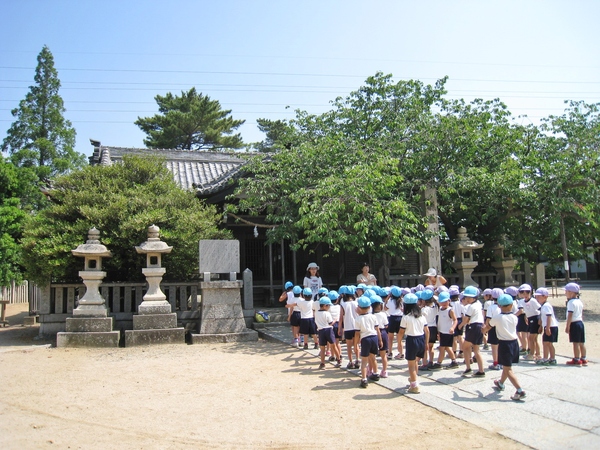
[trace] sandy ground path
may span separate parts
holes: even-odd
[[[503,449],[524,448],[520,444],[442,413],[374,384],[365,390],[357,388],[357,378],[345,371],[330,369],[319,371],[316,359],[306,352],[293,351],[289,346],[263,341],[256,343],[166,346],[108,349],[65,349],[43,347],[44,342],[32,340],[37,333],[36,327],[26,328],[15,326],[0,330],[0,449],[74,448],[131,449],[228,448],[331,448],[337,446],[359,448],[456,448],[456,440],[449,437],[470,436],[469,448]]]

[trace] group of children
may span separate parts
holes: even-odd
[[[487,289],[482,292],[483,303],[479,301],[480,292],[475,286],[468,286],[461,292],[457,286],[419,286],[409,289],[396,286],[385,288],[360,284],[329,291],[323,287],[316,263],[310,263],[303,287],[287,282],[279,301],[286,303],[293,336],[292,346],[307,349],[312,336],[315,349],[320,348],[320,369],[325,369],[327,356],[339,368],[342,363],[341,343],[345,342],[348,361],[347,369],[361,369],[361,387],[367,388],[369,380],[376,381],[387,376],[388,358],[407,359],[409,374],[408,393],[419,393],[418,374],[420,370],[452,369],[459,367],[458,358],[464,358],[465,369],[461,376],[485,377],[484,362],[480,349],[491,347],[492,363],[487,369],[502,371],[499,379],[494,380],[494,389],[503,390],[507,379],[517,388],[512,400],[522,400],[526,396],[512,370],[512,364],[519,362],[520,355],[541,365],[551,366],[556,364],[554,343],[558,341],[558,323],[546,289],[541,287],[533,293],[530,285],[524,284],[519,287]],[[573,346],[574,358],[566,363],[572,366],[586,366],[585,333],[582,316],[583,305],[579,297],[580,286],[575,283],[569,283],[564,287],[567,300],[567,314],[566,331]],[[434,363],[434,346],[439,340],[438,357]],[[398,354],[393,355],[394,339],[395,335]],[[446,357],[451,361],[447,366],[441,365]],[[539,345],[539,334],[542,334],[542,352]],[[472,364],[477,364],[477,370],[473,373]],[[380,372],[377,357],[382,361]]]

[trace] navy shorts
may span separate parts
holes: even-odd
[[[453,343],[453,335],[451,334],[440,333],[440,347],[452,347]]]
[[[300,311],[295,311],[294,313],[293,311],[290,320],[290,322],[291,326],[298,327],[300,326],[301,322],[301,315]]]
[[[493,345],[498,345],[499,343],[498,336],[497,338],[496,328],[492,326],[488,332],[488,336],[487,340],[488,344]]]
[[[457,325],[454,331],[454,336],[463,336],[463,331],[465,331],[461,328],[459,328],[459,326],[462,322],[462,317],[461,317],[457,319]]]
[[[375,355],[379,354],[379,346],[377,334],[373,336],[368,336],[361,339],[361,349],[360,353],[361,357],[367,357],[371,354]]]
[[[389,321],[388,326],[388,333],[398,333],[400,329],[400,325],[402,317],[403,316],[396,315],[394,316],[390,316],[388,320]]]
[[[347,340],[353,340],[356,334],[356,330],[345,330],[344,333],[344,338]]]
[[[585,332],[584,323],[581,321],[577,321],[570,324],[569,335],[569,342],[574,343],[585,343]]]
[[[304,335],[308,335],[312,336],[312,335],[316,334],[316,328],[314,318],[308,318],[306,319],[301,319],[300,328],[299,332]]]
[[[519,345],[518,340],[504,341],[500,339],[498,350],[498,364],[503,366],[510,367],[514,364],[519,363]]]
[[[420,336],[406,336],[405,350],[406,360],[409,361],[415,361],[416,357],[423,358],[425,350],[425,339],[424,334]]]
[[[551,334],[549,336],[545,333],[545,329],[542,336],[542,342],[550,342],[554,343],[558,341],[558,327],[550,327]]]
[[[339,326],[338,322],[337,322],[333,324],[333,326],[334,336],[336,340],[340,338],[339,331]]]
[[[466,328],[465,335],[465,341],[469,342],[473,345],[481,345],[483,342],[482,323],[472,323],[474,324],[469,324],[464,328]]]
[[[526,315],[522,314],[518,316],[518,320],[516,330],[518,332],[527,332],[528,330],[528,326],[525,321],[525,316]]]
[[[335,343],[335,339],[334,332],[332,327],[327,327],[329,328],[325,328],[318,331],[318,335],[319,345],[322,346],[326,346],[327,344],[328,343],[333,344]]]
[[[531,334],[539,334],[539,320],[540,316],[532,316],[527,318],[528,322],[528,329],[527,331]]]
[[[389,347],[388,346],[388,332],[384,329],[380,329],[381,336],[382,340],[382,344],[383,344],[381,348],[378,349],[381,351],[385,351],[387,352]]]
[[[436,342],[437,342],[437,338],[438,330],[436,326],[430,326],[428,327],[429,331],[429,339],[428,343],[433,344]]]

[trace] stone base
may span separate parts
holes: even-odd
[[[132,318],[133,322],[133,330],[144,330],[167,329],[177,328],[177,313],[170,313],[168,314],[138,315],[134,315]]]
[[[182,326],[181,328],[159,329],[131,330],[125,330],[125,346],[127,347],[145,345],[174,344],[185,344],[185,330]]]
[[[28,316],[23,318],[23,325],[26,326],[31,326],[36,325],[38,316]]]
[[[258,333],[253,330],[246,329],[245,331],[233,333],[213,334],[191,334],[191,340],[192,344],[213,343],[247,342],[254,342],[258,341]]]
[[[57,333],[57,347],[118,347],[120,336],[120,331],[111,331],[109,332],[61,332]]]
[[[143,315],[166,314],[171,314],[171,306],[168,302],[164,301],[148,301],[144,300],[138,308],[138,314]]]
[[[65,327],[66,332],[109,332],[113,331],[113,319],[110,317],[105,317],[103,318],[100,317],[96,318],[66,318]]]

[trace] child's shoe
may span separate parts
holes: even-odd
[[[327,357],[331,356],[331,352],[330,351],[326,351],[325,356]]]
[[[387,355],[388,359],[392,359],[393,358],[393,354],[392,352],[388,352]]]
[[[520,348],[519,353],[522,354],[527,354],[528,352],[528,350],[523,348]]]
[[[461,376],[467,378],[465,377],[469,377],[472,373],[472,369],[466,369],[461,375]]]
[[[539,359],[536,361],[536,365],[548,365],[548,360],[543,359]]]
[[[430,370],[434,371],[441,370],[442,368],[442,364],[438,363],[434,363],[430,368]]]
[[[487,344],[484,344],[483,346],[483,350],[487,350],[491,347]]]
[[[360,362],[357,360],[355,360],[354,364],[354,368],[357,369],[361,368],[360,367]]]
[[[347,365],[346,368],[349,369],[355,369],[355,367],[353,363],[352,362],[351,360]]]
[[[502,391],[505,389],[505,385],[503,384],[498,380],[494,380],[494,386],[497,390]]]
[[[501,370],[501,366],[498,364],[492,364],[487,367],[491,370]]]
[[[420,390],[418,385],[414,385],[416,386],[411,386],[409,387],[407,392],[409,393],[416,394],[420,393]]]
[[[308,349],[308,344],[306,343],[304,343],[303,348],[304,349],[306,349],[304,350]]]
[[[325,369],[325,364],[323,363],[322,362],[319,366],[319,368],[320,370]]]
[[[388,378],[388,374],[386,370],[382,370],[380,374],[380,378]]]
[[[557,364],[557,360],[555,359],[552,359],[548,360],[548,365],[552,366],[556,366]]]
[[[368,381],[367,379],[363,379],[362,381],[361,379],[360,386],[362,388],[367,388],[368,386]]]
[[[485,377],[485,372],[481,371],[479,371],[475,373],[474,372],[473,377]]]
[[[379,381],[380,379],[380,375],[376,373],[372,373],[368,378],[373,381]]]
[[[398,353],[394,358],[396,360],[403,360],[404,358],[404,354],[402,354]]]
[[[329,361],[335,361],[335,357],[334,356],[330,356],[329,359]],[[328,356],[327,354],[326,356]]]
[[[340,368],[341,366],[341,359],[339,359],[338,361],[337,359],[335,366],[336,368]]]
[[[313,349],[319,349],[319,346],[316,342],[313,347]]]
[[[373,374],[372,370],[369,368],[371,367],[367,368],[367,372],[366,374],[368,378]]]
[[[571,360],[566,362],[567,365],[574,366],[582,366],[582,363],[580,359],[576,359],[574,358]]]
[[[459,363],[455,360],[450,363],[450,364],[445,367],[445,369],[450,369],[457,368],[459,367]]]
[[[529,354],[528,354],[523,357],[523,360],[528,361],[533,361],[535,359],[533,355]]]
[[[587,359],[585,358],[581,358],[580,361],[582,366],[587,366],[588,364]]]
[[[510,397],[512,400],[519,401],[523,400],[526,396],[526,393],[523,391],[518,391]]]

